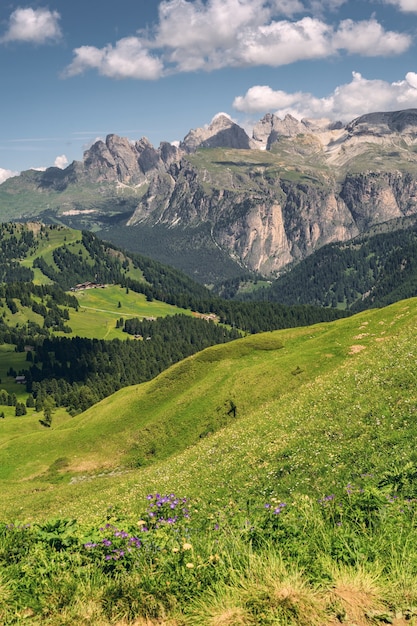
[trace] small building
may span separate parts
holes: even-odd
[[[20,384],[26,384],[26,379],[24,375],[17,375],[15,378],[15,383]]]

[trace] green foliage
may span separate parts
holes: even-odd
[[[129,520],[110,508],[107,516],[95,525],[82,525],[70,518],[56,518],[41,524],[3,524],[0,528],[0,560],[3,580],[10,589],[10,602],[2,606],[5,622],[30,609],[33,618],[48,619],[51,624],[61,623],[63,614],[76,622],[94,598],[96,623],[113,623],[123,617],[129,620],[172,618],[187,624],[207,624],[210,616],[230,615],[246,615],[246,623],[320,625],[343,615],[345,619],[379,615],[383,622],[391,622],[399,611],[413,615],[414,595],[409,599],[395,594],[396,558],[387,559],[394,547],[403,560],[404,571],[416,570],[410,547],[416,540],[416,502],[391,498],[370,484],[316,500],[307,496],[287,502],[266,502],[259,498],[248,502],[243,510],[232,500],[225,507],[174,495],[149,494],[138,521]],[[368,571],[378,570],[386,594],[393,594],[383,602],[383,591],[374,584],[368,595],[365,565]],[[234,604],[227,606],[226,598],[232,595]],[[350,575],[351,584],[346,586],[346,575]],[[357,592],[358,604],[352,603]],[[218,602],[221,597],[226,606]]]
[[[412,300],[331,323],[252,336],[210,349],[178,364],[144,386],[126,389],[59,427],[1,446],[4,464],[16,463],[8,481],[4,480],[3,510],[9,518],[31,519],[31,524],[7,521],[0,526],[1,619],[11,624],[29,614],[33,623],[77,623],[114,624],[123,620],[169,620],[192,625],[216,623],[279,624],[321,626],[339,621],[360,624],[415,619],[417,560],[417,458],[415,453],[417,390],[415,327],[416,303]],[[137,452],[145,438],[155,466],[136,469],[121,465],[120,448],[135,442]],[[103,453],[95,473],[79,467],[92,467],[100,445]],[[185,439],[192,427],[205,436]],[[213,420],[220,419],[210,433],[206,418]],[[28,457],[28,449],[39,464],[36,468]]]
[[[21,402],[16,402],[15,409],[15,416],[22,416],[27,414],[27,409],[25,404]]]
[[[36,363],[26,372],[27,388],[37,398],[53,398],[58,406],[67,406],[72,413],[83,411],[93,404],[124,386],[135,384],[149,380],[174,363],[208,346],[226,342],[239,337],[239,332],[206,321],[182,315],[176,315],[150,321],[126,320],[125,329],[142,337],[143,341],[109,341],[74,338],[47,338],[36,350],[35,357]],[[45,410],[45,400],[41,403]]]
[[[221,292],[240,299],[276,301],[290,306],[296,303],[347,309],[355,312],[369,308],[385,306],[399,300],[415,296],[417,292],[417,227],[414,223],[407,229],[400,226],[394,231],[358,237],[350,242],[326,245],[293,267],[266,287],[262,287],[252,292],[239,292],[239,280],[221,285]]]

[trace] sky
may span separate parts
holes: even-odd
[[[282,118],[288,113],[297,118],[325,118],[347,122],[367,112],[417,108],[417,0],[54,0],[0,1],[0,183],[23,170],[55,166],[63,168],[74,160],[82,160],[84,151],[111,132],[134,141],[146,136],[156,148],[161,141],[181,141],[190,129],[207,126],[216,114],[223,111],[250,133],[251,127],[267,113],[274,113]]]

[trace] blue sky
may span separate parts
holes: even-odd
[[[366,112],[417,107],[417,0],[187,0],[59,0],[19,2],[3,0],[0,6],[0,75],[1,81],[0,132],[0,183],[15,172],[54,165],[64,167],[74,159],[81,160],[84,151],[97,139],[113,132],[135,141],[144,135],[157,147],[161,141],[180,141],[190,129],[206,125],[219,112],[225,112],[247,129],[267,112],[298,117],[326,118],[347,121]]]

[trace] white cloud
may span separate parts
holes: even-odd
[[[351,18],[341,22],[338,29],[333,38],[333,44],[335,49],[344,49],[350,53],[359,54],[366,56],[386,56],[394,54],[400,54],[406,50],[411,45],[411,37],[407,35],[402,34],[391,31],[385,31],[381,25],[374,19],[368,21],[354,22]]]
[[[386,3],[389,4],[395,5],[400,11],[405,12],[412,12],[417,13],[417,0],[385,0]]]
[[[275,91],[270,86],[254,86],[249,89],[245,95],[236,97],[232,105],[236,110],[248,113],[269,112],[280,109],[287,108],[291,106],[302,98],[303,94],[299,92],[292,94],[287,93],[281,90]]]
[[[303,17],[297,21],[291,18],[304,8],[299,0],[196,0],[163,0],[159,6],[159,21],[151,31],[141,31],[136,34],[100,48],[86,45],[74,50],[74,61],[67,67],[64,76],[78,75],[89,69],[95,69],[102,75],[114,78],[156,79],[169,74],[203,70],[208,71],[228,67],[239,67],[265,65],[276,67],[301,60],[323,58],[336,55],[341,51],[368,56],[400,54],[410,47],[412,40],[409,35],[386,30],[374,19],[363,21],[344,20],[336,27],[317,17]],[[337,8],[344,0],[314,0],[320,7]],[[413,0],[397,0],[405,3]]]
[[[259,113],[274,112],[280,117],[290,114],[299,119],[306,118],[318,118],[327,117],[333,120],[349,121],[365,112],[395,110],[410,108],[417,108],[417,73],[411,72],[406,74],[405,79],[391,83],[379,79],[370,80],[363,78],[360,73],[354,72],[350,83],[344,84],[335,88],[333,92],[323,98],[318,98],[309,93],[303,92],[288,93],[283,91],[274,91],[268,86],[255,86],[249,89],[245,95],[235,98],[233,105],[235,109],[249,114]]]
[[[120,79],[129,78],[155,80],[161,76],[163,65],[161,60],[151,55],[138,38],[130,37],[119,40],[114,47],[110,44],[101,49],[91,46],[83,46],[74,50],[74,59],[64,72],[65,77],[75,76],[89,69],[96,69],[100,74],[111,78]]]
[[[274,22],[269,25],[261,27],[255,31],[240,34],[240,47],[237,51],[244,64],[253,66],[262,65],[280,66],[304,59],[310,59],[328,56],[331,52],[331,28],[322,21],[310,17],[306,17],[296,22],[282,21]]]
[[[65,154],[57,156],[54,162],[54,166],[60,168],[60,169],[64,169],[68,163],[68,159]]]
[[[19,174],[19,172],[6,169],[2,168],[0,168],[0,185],[3,183],[9,178],[20,175]]]
[[[12,41],[27,42],[41,44],[51,41],[58,41],[62,36],[59,24],[60,14],[56,11],[51,11],[45,8],[34,9],[30,8],[18,8],[11,14],[8,29],[6,33],[0,40],[2,42],[8,42]]]

